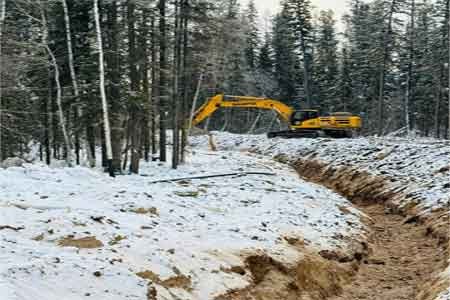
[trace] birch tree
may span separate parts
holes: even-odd
[[[108,105],[106,97],[105,86],[105,79],[104,56],[103,48],[102,35],[99,11],[98,0],[94,0],[94,14],[96,33],[98,53],[99,64],[100,90],[100,94],[102,103],[103,119],[103,124],[105,136],[106,149],[107,165],[110,176],[113,177],[115,176],[112,164],[113,158],[112,146],[111,141],[111,131],[109,119],[108,109]]]
[[[66,154],[66,161],[68,166],[72,166],[72,149],[73,149],[71,140],[67,129],[67,125],[62,104],[62,88],[60,78],[60,71],[58,63],[56,58],[52,50],[49,45],[49,35],[48,24],[46,14],[41,2],[39,2],[40,6],[41,20],[42,24],[43,36],[42,38],[43,42],[43,46],[47,52],[50,57],[52,66],[54,70],[54,79],[56,86],[57,90],[56,99],[58,110],[59,123],[63,134],[64,142],[64,146]]]
[[[68,60],[70,73],[75,99],[78,102],[76,108],[76,120],[82,116],[82,110],[80,104],[80,95],[77,77],[74,64],[74,56],[73,51],[71,27],[68,6],[66,0],[61,0],[64,12],[65,28],[67,46],[68,54]],[[80,145],[79,134],[75,132],[75,149],[77,164],[80,164]],[[87,151],[89,160],[93,159],[89,156],[90,151]]]

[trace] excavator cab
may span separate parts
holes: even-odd
[[[294,126],[300,126],[305,122],[309,120],[311,120],[319,118],[319,112],[316,110],[300,110],[294,112],[291,117],[291,125]]]

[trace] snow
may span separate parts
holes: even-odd
[[[154,283],[160,299],[210,299],[232,288],[244,287],[250,283],[250,276],[224,272],[225,269],[243,264],[243,253],[264,252],[294,264],[302,255],[286,242],[282,237],[298,237],[304,239],[312,250],[346,248],[345,237],[364,235],[365,231],[360,222],[360,216],[347,200],[322,187],[302,181],[292,169],[263,156],[230,150],[210,152],[199,142],[187,164],[174,171],[164,164],[143,163],[141,175],[120,176],[114,179],[99,171],[82,167],[68,168],[48,167],[41,164],[29,164],[0,171],[0,226],[11,226],[0,230],[0,293],[2,300],[63,299],[146,299],[148,281],[137,276],[137,272],[150,271],[158,275],[161,281],[181,275],[191,278],[191,288],[169,287]],[[166,183],[150,183],[161,179],[245,171],[275,172],[276,176],[254,175],[226,177]],[[103,247],[88,249],[58,246],[58,242],[65,237],[81,238],[94,237],[103,243]],[[339,207],[346,207],[353,214],[344,214]]]
[[[450,166],[450,142],[445,140],[423,139],[380,138],[374,137],[367,138],[343,139],[269,139],[264,135],[237,135],[217,132],[214,133],[216,145],[222,150],[243,150],[261,154],[270,157],[282,156],[289,161],[293,162],[301,158],[313,157],[333,166],[350,166],[369,171],[371,174],[383,176],[392,180],[392,185],[409,186],[409,194],[417,196],[412,199],[421,201],[420,205],[424,212],[436,209],[448,207],[450,199],[450,171],[439,171]],[[194,139],[194,145],[201,145],[205,143],[205,137],[199,136]]]
[[[436,300],[450,300],[450,289],[448,289],[448,290],[444,292],[440,295],[439,296]]]

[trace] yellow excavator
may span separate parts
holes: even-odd
[[[210,116],[220,108],[254,108],[275,111],[282,121],[286,122],[289,126],[289,130],[268,133],[269,138],[279,137],[290,138],[315,138],[323,136],[327,136],[335,138],[344,138],[353,137],[361,127],[362,122],[360,117],[345,112],[339,113],[334,113],[327,116],[320,116],[318,110],[313,110],[309,109],[303,110],[296,110],[279,101],[270,99],[244,96],[226,96],[223,94],[218,94],[207,101],[194,113],[192,121],[192,126],[196,126]]]

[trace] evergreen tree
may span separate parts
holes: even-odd
[[[295,46],[295,37],[291,27],[290,28],[289,16],[286,7],[283,7],[282,11],[275,16],[274,20],[272,45],[273,49],[274,75],[278,85],[278,89],[277,98],[287,103],[296,107],[299,107],[301,102],[297,93],[298,87],[302,79],[300,67],[300,63]]]
[[[283,8],[286,12],[289,22],[289,26],[293,32],[294,36],[296,39],[296,45],[299,52],[301,54],[303,66],[303,93],[308,107],[313,106],[312,83],[312,62],[313,58],[312,56],[313,50],[312,39],[313,35],[311,5],[310,0],[284,0],[283,4]]]
[[[268,74],[272,74],[274,65],[273,60],[272,39],[272,38],[269,32],[266,32],[265,35],[264,42],[261,47],[259,52],[258,61],[258,69]]]
[[[316,98],[319,103],[323,111],[335,111],[339,104],[338,97],[338,76],[339,71],[338,60],[338,42],[336,37],[335,28],[336,21],[334,19],[334,14],[330,9],[329,11],[320,11],[319,21],[317,30],[318,34],[317,40],[315,44],[314,60],[314,81],[317,91]]]
[[[250,0],[247,8],[244,13],[244,18],[246,27],[245,34],[245,42],[246,40],[245,53],[246,59],[248,66],[251,71],[255,70],[257,63],[257,51],[260,43],[259,39],[258,20],[258,13],[255,6],[254,0]]]

